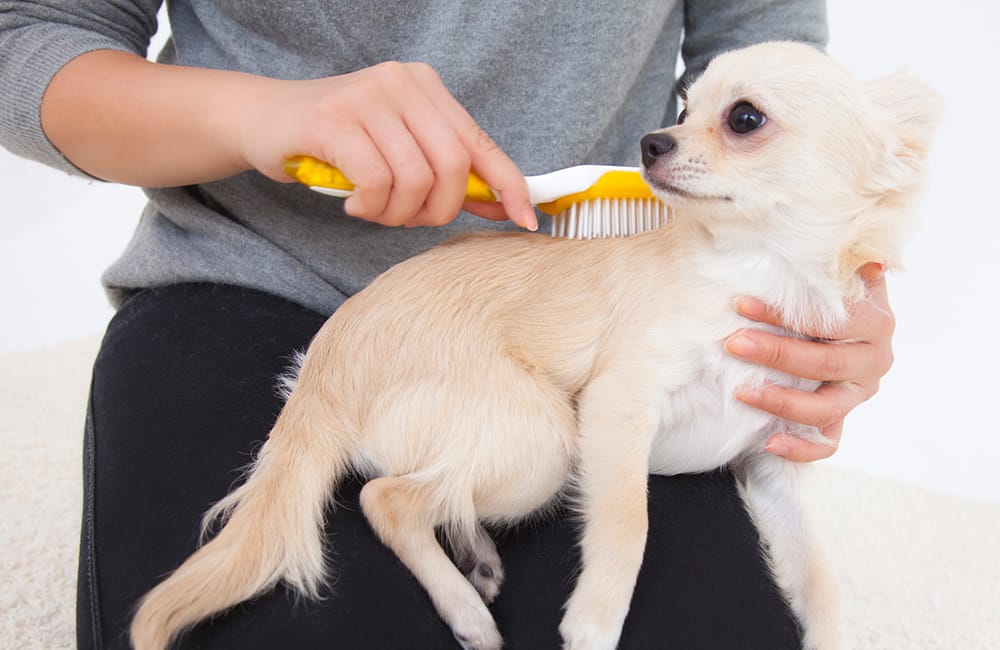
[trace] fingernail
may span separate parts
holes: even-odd
[[[533,207],[529,204],[524,207],[522,211],[524,224],[527,229],[533,232],[538,230],[538,225],[537,216]]]
[[[885,267],[884,263],[872,262],[862,268],[861,272],[862,278],[869,282],[876,281],[883,277],[885,274]]]
[[[752,319],[757,319],[763,316],[766,312],[766,308],[763,302],[749,296],[739,296],[734,301],[733,306],[739,313]]]
[[[783,436],[775,436],[768,440],[764,447],[765,451],[781,457],[787,456],[790,452],[790,447],[782,439]]]
[[[756,403],[760,402],[762,395],[762,391],[758,388],[742,386],[737,388],[734,395],[740,401],[748,403]]]
[[[756,342],[749,337],[743,334],[735,334],[727,339],[725,343],[725,348],[727,352],[736,356],[743,357],[748,357],[754,355],[757,349]]]

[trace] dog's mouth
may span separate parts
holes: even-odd
[[[649,184],[654,190],[689,200],[698,201],[719,201],[732,202],[732,197],[724,195],[700,194],[696,193],[658,179],[650,177],[647,170],[646,179]]]

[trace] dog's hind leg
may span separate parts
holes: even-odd
[[[793,463],[760,451],[744,461],[736,470],[741,476],[741,494],[758,529],[775,579],[803,627],[803,646],[805,650],[841,650],[848,647],[842,615],[839,585],[822,545],[813,535],[800,501],[797,486],[799,468]]]
[[[454,561],[458,568],[478,591],[484,602],[491,603],[497,596],[504,579],[502,563],[493,541],[486,530],[480,524],[471,540],[467,535],[452,535],[448,540],[453,552]]]
[[[502,640],[490,613],[476,589],[461,573],[442,548],[435,534],[435,526],[444,523],[442,509],[435,496],[435,485],[403,476],[376,478],[365,485],[361,493],[361,505],[366,517],[380,538],[409,569],[428,593],[436,609],[465,650],[498,650],[502,645]]]

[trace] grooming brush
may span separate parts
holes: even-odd
[[[626,236],[658,228],[668,221],[672,213],[671,208],[657,199],[642,179],[637,167],[582,165],[562,169],[541,175],[526,177],[531,203],[544,213],[552,216],[552,236],[582,239]],[[286,161],[285,170],[290,176],[318,192],[343,198],[351,195],[355,186],[336,168],[311,156],[294,156]],[[468,200],[499,201],[500,195],[477,175],[470,172],[466,195]]]

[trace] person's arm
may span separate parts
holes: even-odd
[[[813,461],[832,456],[839,444],[846,414],[877,392],[881,378],[888,372],[893,362],[892,337],[895,326],[895,318],[889,305],[883,271],[878,264],[867,264],[860,271],[868,289],[868,298],[857,305],[849,322],[833,335],[834,342],[826,343],[781,336],[750,328],[734,333],[726,342],[725,347],[730,354],[795,375],[825,382],[815,393],[770,385],[760,390],[737,389],[738,399],[788,420],[816,426],[830,441],[831,445],[823,445],[794,436],[779,433],[768,440],[765,448],[772,453],[796,461]],[[780,313],[751,297],[746,297],[737,302],[736,309],[745,316],[759,322],[785,327]]]
[[[149,186],[178,185],[210,181],[255,168],[276,181],[292,181],[282,170],[285,157],[308,153],[339,166],[358,187],[344,207],[349,214],[386,224],[435,225],[452,220],[463,205],[467,175],[471,167],[503,195],[503,205],[466,203],[465,208],[487,218],[511,218],[521,226],[536,227],[523,176],[511,160],[490,140],[450,95],[432,69],[419,64],[384,64],[339,77],[306,81],[284,81],[240,73],[151,63],[142,57],[156,26],[157,0],[81,3],[62,0],[41,0],[9,3],[0,14],[0,87],[0,143],[17,153],[68,171],[124,183]]]
[[[236,144],[243,130],[246,113],[239,106],[256,104],[269,92],[267,79],[237,73],[157,64],[125,51],[100,50],[88,52],[70,61],[51,79],[40,107],[41,125],[50,142],[72,163],[89,174],[108,181],[148,187],[185,185],[215,180],[250,169]]]
[[[446,89],[434,71],[425,65],[388,63],[338,77],[303,81],[278,80],[242,73],[159,64],[119,51],[93,51],[72,60],[55,75],[44,96],[41,108],[42,125],[51,142],[77,167],[106,180],[142,186],[173,186],[212,181],[254,168],[277,182],[291,181],[282,169],[285,159],[296,154],[310,154],[338,166],[358,187],[344,205],[348,214],[388,225],[439,225],[453,219],[463,205],[467,177],[471,167],[503,195],[506,215],[521,226],[536,228],[523,177],[513,162],[485,134]]]
[[[81,2],[74,0],[6,0],[0,10],[0,96],[0,145],[19,156],[34,160],[71,174],[84,173],[66,160],[45,136],[40,124],[40,108],[43,96],[51,79],[68,62],[83,54],[96,50],[116,50],[144,56],[158,25],[157,16],[162,0],[103,1]]]

